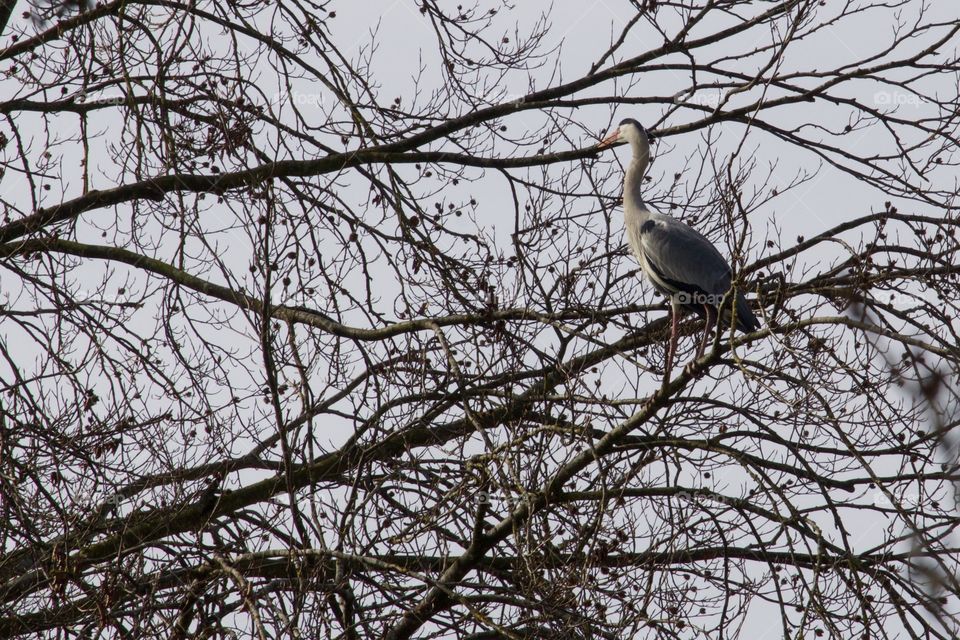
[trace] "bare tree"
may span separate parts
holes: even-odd
[[[778,627],[781,637],[952,638],[960,634],[956,548],[958,300],[958,22],[951,6],[909,0],[620,2],[603,43],[566,43],[551,17],[500,2],[397,1],[375,31],[358,34],[356,12],[374,12],[366,3],[117,1],[87,5],[23,5],[3,31],[0,325],[0,633],[5,636],[448,638],[729,638]],[[622,239],[618,156],[594,149],[599,134],[625,114],[642,119],[657,141],[645,192],[653,206],[688,221],[723,249],[764,327],[745,336],[723,328],[696,366],[661,383],[668,308],[642,281]],[[796,211],[826,186],[835,189],[835,211]],[[689,361],[696,341],[686,337],[679,355]],[[700,330],[692,316],[682,325],[687,337]]]

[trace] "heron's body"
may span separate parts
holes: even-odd
[[[668,375],[676,343],[677,323],[681,309],[686,308],[706,317],[707,323],[698,353],[702,355],[708,334],[717,318],[717,312],[731,288],[732,276],[730,266],[712,243],[690,226],[671,217],[650,210],[641,197],[641,185],[649,160],[649,141],[643,128],[635,121],[628,119],[604,143],[630,142],[633,152],[633,158],[625,173],[623,200],[625,231],[627,241],[643,272],[654,288],[670,299],[672,306],[671,340],[666,367]],[[760,325],[742,294],[737,292],[733,305],[736,327],[743,332],[755,331]],[[730,312],[726,311],[721,321],[727,325],[731,321]]]
[[[731,271],[726,261],[719,252],[704,236],[688,225],[671,217],[643,208],[625,208],[624,218],[627,241],[643,272],[655,289],[677,305],[701,315],[706,315],[705,304],[718,307],[731,287]],[[738,292],[735,305],[737,309],[737,328],[744,332],[756,330],[759,324],[742,294]],[[697,256],[696,260],[677,260],[678,256]],[[729,323],[729,315],[724,320]]]

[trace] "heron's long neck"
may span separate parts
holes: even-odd
[[[640,145],[635,145],[633,158],[626,170],[623,195],[625,209],[629,208],[639,212],[648,212],[642,200],[642,185],[644,176],[649,163],[649,147],[636,148]]]

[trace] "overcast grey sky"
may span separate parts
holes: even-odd
[[[750,217],[751,250],[747,263],[766,254],[766,240],[782,234],[785,246],[881,207],[890,200],[903,210],[937,216],[943,211],[919,201],[896,198],[821,160],[813,151],[782,141],[761,127],[727,122],[693,133],[670,135],[705,113],[692,106],[728,109],[781,95],[775,87],[758,86],[733,97],[707,85],[688,95],[683,92],[702,80],[671,69],[660,69],[586,90],[581,96],[653,97],[680,96],[676,100],[644,105],[595,104],[570,110],[564,131],[554,130],[545,114],[531,109],[502,119],[512,134],[544,133],[549,153],[590,146],[620,118],[633,117],[664,135],[656,143],[647,196],[667,213],[685,217],[684,186],[696,182],[700,165],[721,165],[735,155],[735,166],[753,166],[745,191],[772,197]],[[545,28],[539,67],[487,75],[484,91],[494,104],[578,78],[597,61],[636,13],[634,5],[624,0],[588,0],[584,2],[480,2],[498,9],[493,32],[514,42],[532,29]],[[356,61],[369,58],[369,76],[382,105],[397,97],[406,108],[444,86],[432,27],[412,0],[378,0],[330,4],[337,17],[327,19],[330,36],[341,52]],[[259,276],[247,273],[257,251],[255,226],[210,197],[197,207],[205,213],[191,237],[182,239],[157,222],[96,211],[84,215],[77,234],[82,241],[101,242],[101,228],[116,223],[121,239],[157,240],[157,255],[175,255],[183,242],[201,257],[208,248],[199,240],[205,233],[219,262],[200,275],[219,283],[239,281],[252,290]],[[844,20],[843,30],[830,28],[790,45],[784,57],[744,56],[744,52],[784,37],[783,32],[757,31],[755,41],[727,40],[697,52],[699,60],[730,56],[720,67],[749,75],[771,64],[784,71],[836,68],[883,52],[895,34],[889,11],[870,11]],[[498,249],[509,256],[516,223],[512,191],[500,171],[466,168],[467,180],[460,184],[420,185],[423,201],[478,202],[458,224],[466,231],[476,226],[496,240]],[[346,118],[329,91],[310,79],[294,80],[289,90],[257,42],[240,40],[239,49],[262,54],[250,64],[249,74],[268,104],[289,125],[324,126],[331,117]],[[876,124],[841,136],[853,109],[819,100],[779,108],[774,117],[811,140],[838,143],[851,155],[887,155],[895,149],[892,132]],[[842,87],[843,96],[876,110],[894,110],[906,121],[935,116],[936,109],[915,92],[856,80]],[[200,327],[198,333],[254,360],[260,345],[248,317],[237,313]],[[369,271],[355,269],[339,286],[360,291],[370,279],[385,319],[396,319],[398,309],[392,306],[397,276],[383,256],[371,260]],[[258,423],[271,415],[253,394],[237,409],[244,417],[242,433],[209,441],[210,449],[225,457],[245,454],[259,441]],[[105,136],[94,139],[92,157],[100,159],[92,180],[95,188],[107,188],[119,172],[113,153],[115,121],[110,117],[94,116],[89,125]],[[662,10],[659,23],[640,21],[607,65],[640,54],[662,43],[658,28],[674,34],[680,23]],[[76,166],[84,150],[72,142],[55,149],[64,178],[42,193],[44,204],[78,196],[82,187]],[[564,226],[598,207],[590,184],[578,183],[575,194],[553,200],[543,211]],[[624,401],[645,396],[660,385],[656,376],[610,375],[598,382],[598,391]],[[751,480],[740,468],[705,481],[697,468],[687,465],[675,481],[692,486],[710,486],[737,496]],[[63,116],[51,133],[39,114],[28,114],[19,122],[36,136],[26,144],[37,155],[47,135],[63,140],[80,130],[74,116]],[[782,637],[777,608],[763,605],[752,608],[740,637],[764,639]],[[692,382],[688,391],[718,398],[735,397],[743,384],[764,385],[762,377],[725,376]],[[887,521],[875,515],[851,519],[850,543],[859,551],[888,539]],[[362,210],[372,196],[367,180],[347,170],[331,179],[331,191]],[[809,252],[785,276],[797,282],[849,250],[839,241]],[[903,22],[922,11],[926,20],[960,20],[960,4],[947,0],[932,3],[912,2],[903,9]],[[882,164],[905,173],[912,184],[956,185],[954,167],[931,168],[922,179],[911,167],[892,158]],[[75,289],[97,291],[108,270],[100,263],[90,263],[64,276]],[[734,230],[716,215],[708,222],[689,219],[730,255],[736,244]],[[300,140],[285,149],[266,133],[261,147],[281,159],[303,160],[324,154]],[[337,447],[354,434],[347,412],[324,425],[319,440]],[[573,161],[514,173],[543,185],[579,166]],[[20,176],[10,171],[0,185],[6,197],[29,209],[31,196]],[[957,77],[939,73],[920,83],[930,94],[957,96]],[[116,266],[109,291],[137,290],[137,269]],[[695,38],[738,23],[736,17],[714,14],[690,33]],[[841,542],[831,513],[809,513],[829,542]],[[491,157],[532,155],[533,148],[500,142],[485,151]],[[257,391],[259,371],[239,368],[231,383]],[[36,357],[32,345],[11,339],[10,352],[26,363]],[[246,471],[228,481],[239,487],[273,474],[272,470]],[[619,192],[619,172],[598,186],[611,204]],[[0,280],[0,294],[21,301],[22,282]],[[635,285],[636,302],[659,303],[648,283]],[[177,464],[189,465],[203,455],[185,446],[175,451]],[[616,207],[610,239],[616,247],[623,243],[620,209]],[[153,299],[158,307],[143,309],[139,329],[153,327],[155,309],[170,302]],[[782,348],[776,336],[748,347],[757,354]],[[588,162],[627,162],[629,149],[623,148]],[[210,46],[228,48],[233,44],[211,27]],[[660,310],[632,318],[634,328],[664,314]],[[266,8],[254,19],[266,31],[274,16]],[[556,336],[545,330],[536,345],[556,348]],[[530,302],[517,293],[514,299],[500,299],[501,306],[525,306]],[[311,306],[315,301],[297,292],[284,301]],[[629,256],[613,265],[621,273],[637,268]],[[642,370],[644,356],[631,352],[622,358]],[[368,318],[354,308],[345,319],[364,325]],[[326,392],[325,369],[314,371],[317,386]],[[597,339],[612,341],[624,332],[612,328]],[[796,502],[801,507],[823,504],[813,496]],[[483,450],[477,437],[460,451]],[[363,359],[351,353],[356,372],[367,366]],[[790,190],[785,187],[804,174],[810,178]],[[820,10],[826,16],[838,6],[827,2]],[[219,400],[227,396],[225,388],[210,392]],[[320,142],[340,149],[332,135]],[[396,171],[413,175],[413,167],[399,166]],[[662,61],[687,60],[680,52]],[[17,84],[0,78],[0,90]],[[862,500],[869,503],[877,493],[864,492]],[[757,2],[752,10],[763,11],[769,3]],[[432,147],[448,149],[449,141],[439,141]],[[188,207],[199,202],[191,195],[184,199]],[[534,197],[534,186],[520,197]],[[119,285],[129,274],[132,286]],[[674,174],[685,176],[675,187]],[[905,146],[923,141],[903,139]],[[153,398],[159,406],[170,398]]]

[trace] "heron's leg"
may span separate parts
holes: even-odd
[[[704,305],[706,316],[705,326],[702,338],[696,355],[694,360],[699,360],[704,354],[706,345],[711,339],[711,333],[716,324],[717,318],[717,310],[713,307],[709,305]]]
[[[672,366],[677,346],[679,317],[680,315],[678,307],[672,304],[671,311],[671,328],[665,366],[664,376],[665,380],[669,380],[669,376]]]

